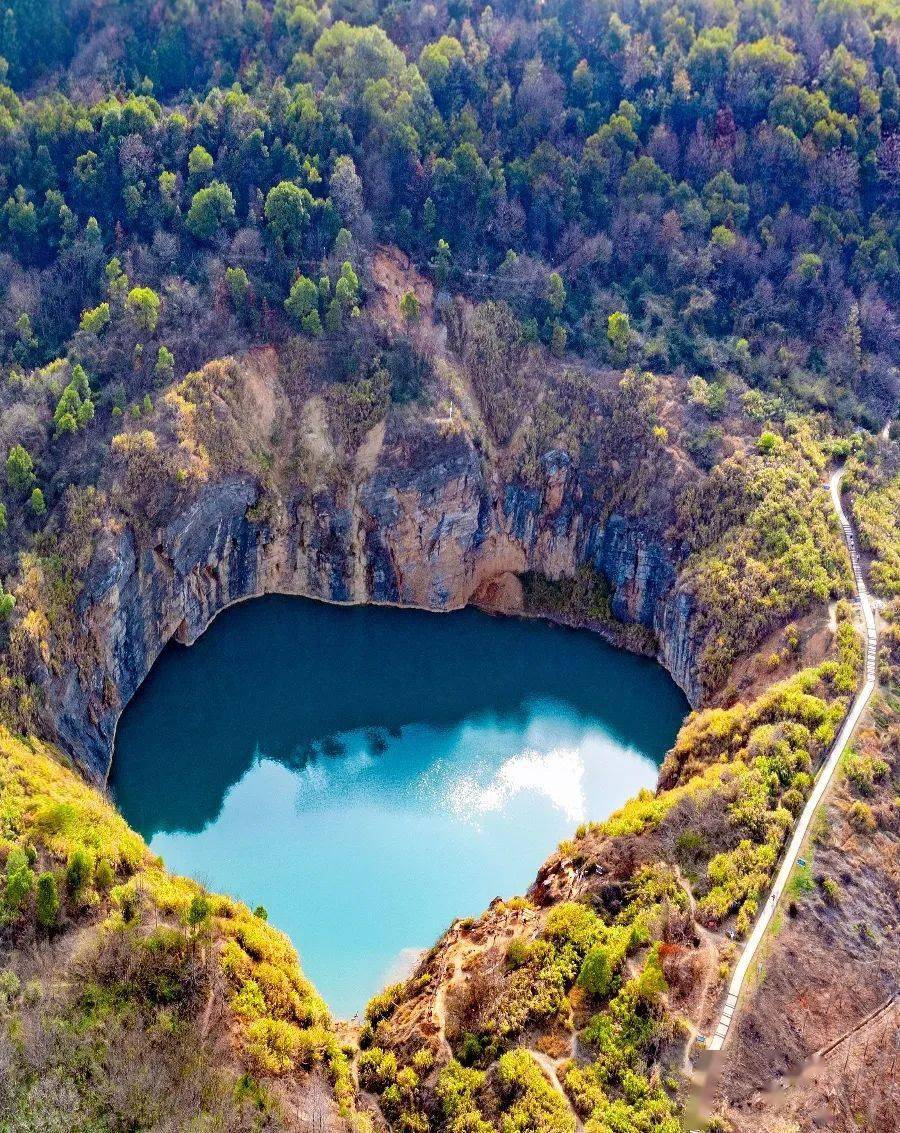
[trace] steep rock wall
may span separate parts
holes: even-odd
[[[541,484],[505,483],[465,437],[429,438],[416,448],[384,452],[371,473],[355,484],[314,494],[300,487],[273,500],[252,475],[235,474],[207,483],[148,538],[138,539],[128,524],[97,546],[79,598],[80,631],[72,661],[59,676],[47,678],[48,730],[94,779],[104,779],[110,767],[115,728],[119,715],[170,638],[191,644],[219,611],[233,602],[267,593],[299,594],[334,602],[382,603],[449,611],[473,602],[483,605],[494,581],[532,570],[553,579],[570,576],[587,563],[604,574],[611,584],[613,613],[624,623],[641,623],[655,634],[660,659],[694,704],[699,698],[691,600],[677,590],[674,555],[649,525],[614,514],[605,518],[595,495],[563,452],[547,452],[541,463]]]

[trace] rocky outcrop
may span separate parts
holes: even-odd
[[[465,436],[445,438],[436,435],[388,439],[372,469],[359,482],[311,493],[300,485],[275,497],[251,475],[234,474],[206,483],[148,538],[119,522],[95,551],[79,597],[80,634],[62,676],[48,677],[49,731],[92,777],[102,780],[108,774],[117,718],[170,638],[191,644],[221,609],[237,601],[270,592],[304,595],[333,602],[382,603],[449,611],[472,602],[486,605],[496,579],[533,571],[558,580],[589,564],[610,581],[613,615],[623,623],[642,623],[658,643],[658,656],[694,704],[699,698],[691,600],[677,590],[677,557],[655,528],[621,515],[606,515],[595,486],[588,485],[563,451],[544,455],[538,485],[504,481]]]

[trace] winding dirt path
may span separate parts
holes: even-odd
[[[533,1048],[525,1048],[538,1064],[553,1088],[564,1100],[574,1119],[576,1133],[583,1133],[583,1124],[573,1106],[560,1080],[558,1072],[559,1067],[566,1059],[555,1061],[542,1052]]]
[[[696,919],[696,900],[689,882],[678,869],[678,879],[688,899],[690,912],[694,922],[695,930],[703,942],[703,950],[706,959],[704,980],[698,1004],[695,1013],[697,1019],[702,1021],[706,1014],[710,993],[717,980],[717,971],[719,954],[717,938]],[[690,1019],[684,1021],[690,1033],[690,1038],[686,1044],[682,1061],[682,1072],[687,1079],[693,1078],[693,1065],[691,1058],[694,1046],[701,1032]]]
[[[442,977],[435,997],[432,1012],[433,1021],[437,1028],[439,1041],[449,1058],[453,1058],[453,1051],[446,1036],[447,1018],[446,1002],[448,989],[459,983],[462,975],[462,957],[457,954],[454,959],[453,972],[449,981]]]
[[[447,1024],[447,996],[449,991],[460,984],[464,978],[463,965],[469,957],[482,950],[479,945],[460,936],[452,943],[450,955],[445,963],[439,985],[436,991],[432,1008],[432,1021],[437,1030],[438,1040],[449,1058],[454,1058],[452,1048],[446,1036]],[[448,981],[447,977],[448,968],[452,970]]]

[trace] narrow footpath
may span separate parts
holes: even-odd
[[[575,1133],[583,1133],[584,1126],[563,1086],[558,1074],[559,1068],[566,1063],[567,1059],[554,1060],[542,1052],[532,1048],[525,1048],[538,1064],[554,1091],[560,1095],[573,1116]]]
[[[830,478],[830,493],[850,555],[857,594],[863,619],[865,642],[865,659],[864,682],[856,696],[828,757],[818,775],[811,795],[796,825],[795,830],[774,884],[734,971],[717,1028],[709,1044],[710,1051],[720,1050],[726,1041],[744,981],[753,964],[774,912],[794,869],[814,814],[820,805],[863,712],[876,686],[877,629],[871,601],[863,578],[855,535],[842,507],[840,489],[844,473],[841,469]]]

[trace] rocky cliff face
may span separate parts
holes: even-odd
[[[58,741],[94,779],[108,774],[117,718],[170,638],[191,644],[221,609],[239,600],[271,592],[303,595],[334,602],[372,602],[450,611],[472,602],[513,613],[522,601],[517,576],[529,570],[558,580],[589,564],[610,581],[614,616],[624,623],[640,623],[655,635],[660,659],[694,704],[699,700],[691,599],[677,589],[674,553],[648,525],[615,514],[605,517],[600,502],[564,453],[552,451],[543,456],[538,485],[504,481],[466,437],[426,436],[383,444],[371,471],[344,487],[313,492],[296,485],[276,497],[249,474],[233,474],[206,483],[147,539],[125,525],[97,546],[79,598],[80,633],[73,660],[60,677],[48,678],[49,727]]]

